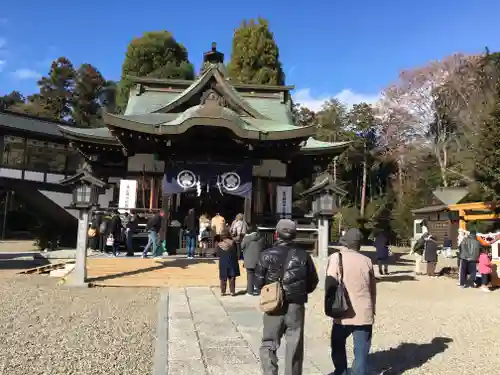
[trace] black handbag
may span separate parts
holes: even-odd
[[[324,310],[326,315],[332,318],[339,319],[344,317],[349,308],[348,296],[347,291],[343,282],[343,264],[342,255],[339,251],[338,255],[339,271],[339,280],[337,280],[333,277],[327,275],[325,283],[325,289]]]

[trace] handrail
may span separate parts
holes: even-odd
[[[300,227],[296,228],[297,233],[298,232],[316,232],[319,230],[316,228],[301,228]],[[263,231],[274,231],[277,229],[274,227],[257,227],[258,230]]]

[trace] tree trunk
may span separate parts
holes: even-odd
[[[360,213],[361,217],[364,217],[365,211],[366,198],[367,180],[367,162],[366,151],[365,153],[363,163],[363,168],[362,185],[361,198],[361,202]],[[366,149],[366,145],[365,143],[365,147]]]
[[[447,174],[447,151],[446,146],[442,146],[442,150],[439,146],[435,146],[435,153],[440,169],[440,173],[443,187],[448,187]]]
[[[397,163],[398,171],[398,203],[401,204],[403,200],[403,161],[401,157],[400,158]]]

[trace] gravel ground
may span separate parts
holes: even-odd
[[[151,373],[154,350],[153,342],[157,316],[157,298],[158,292],[154,289],[128,289],[124,288],[78,289],[57,285],[57,280],[44,276],[31,276],[20,275],[1,279],[0,288],[0,374],[19,375],[52,374],[56,375],[81,374],[91,375],[106,374],[147,374]]]
[[[413,278],[411,272],[413,264],[405,264],[405,259],[413,259],[406,255],[400,264],[392,267],[393,274],[382,278],[378,284],[378,300],[376,321],[372,343],[371,360],[375,374],[383,373],[389,375],[454,375],[499,374],[500,363],[500,290],[484,293],[477,289],[460,289],[456,284],[456,280],[445,277],[434,279],[423,277]],[[330,322],[322,313],[322,293],[314,293],[308,307],[307,329],[310,345],[328,345]],[[329,354],[327,350],[323,355],[314,357],[325,357],[324,362],[329,363]],[[454,262],[447,260],[442,262],[443,267]]]
[[[0,278],[0,374],[66,374],[150,374],[153,366],[154,334],[156,326],[158,293],[155,289],[100,288],[88,289],[74,289],[57,285],[57,280],[44,276],[9,276]],[[500,347],[498,343],[500,335],[500,290],[488,294],[476,289],[458,289],[455,280],[445,277],[434,279],[423,277],[413,278],[411,257],[403,256],[396,265],[390,267],[391,275],[381,278],[378,284],[378,306],[372,346],[371,362],[374,368],[373,374],[400,375],[458,375],[497,374],[500,367]],[[333,370],[329,356],[329,340],[330,320],[323,315],[322,291],[317,291],[312,295],[307,308],[306,333],[306,357],[325,373]],[[224,301],[237,311],[256,308],[256,299],[243,297]],[[256,330],[255,339],[260,340],[260,330]],[[451,265],[454,261],[445,261],[441,266]],[[349,342],[349,354],[352,359],[352,346]]]

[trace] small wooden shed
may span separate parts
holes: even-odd
[[[451,240],[452,240],[453,248],[457,248],[457,241],[459,225],[459,219],[458,212],[450,210],[448,205],[443,204],[439,205],[434,205],[412,210],[415,219],[426,220],[429,232],[437,238],[438,242],[442,244],[446,233]]]

